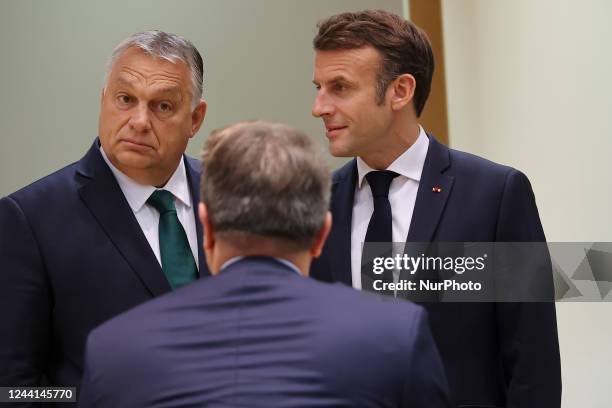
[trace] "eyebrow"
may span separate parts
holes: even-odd
[[[158,88],[154,88],[157,93],[172,94],[176,94],[182,98],[182,94],[180,86],[175,86],[169,85],[171,86],[162,86]],[[125,78],[120,76],[116,81],[121,85],[130,87],[134,86],[133,82]]]
[[[349,84],[352,84],[353,82],[349,80],[349,79],[342,75],[337,75],[330,80],[325,82],[330,83],[345,82]],[[318,85],[316,86],[320,85],[317,81],[313,80],[313,84]]]
[[[181,90],[181,88],[176,86],[165,86],[156,89],[156,92],[169,94],[173,94],[182,95]]]

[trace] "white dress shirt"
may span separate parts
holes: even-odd
[[[397,158],[386,170],[394,171],[400,175],[392,180],[389,191],[389,198],[392,214],[392,238],[394,242],[406,242],[416,200],[419,184],[429,144],[429,140],[423,128],[419,126],[420,131],[415,143]],[[373,212],[373,200],[371,190],[365,175],[374,170],[358,157],[357,162],[358,178],[354,197],[351,232],[351,259],[352,283],[354,288],[361,289],[361,265],[362,249],[370,219]]]
[[[114,175],[123,193],[159,263],[161,266],[161,257],[159,243],[159,212],[152,206],[145,202],[157,188],[153,186],[140,184],[123,173],[112,164],[106,155],[101,145],[100,152]],[[193,206],[184,162],[183,159],[171,177],[163,188],[174,195],[177,214],[179,220],[185,230],[196,265],[199,269],[197,234]]]

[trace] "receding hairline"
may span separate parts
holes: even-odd
[[[188,71],[188,76],[187,83],[183,83],[184,78],[180,75],[167,72],[162,70],[167,76],[169,80],[160,79],[165,82],[172,82],[176,81],[176,84],[169,84],[153,85],[152,88],[156,94],[176,95],[183,99],[185,89],[193,99],[192,92],[190,66],[181,60],[175,61],[168,61],[168,59],[149,53],[137,46],[133,46],[128,48],[121,53],[110,68],[104,88],[105,91],[111,82],[111,78],[115,78],[113,82],[123,86],[133,88],[139,79],[132,79],[139,77],[129,71],[136,71],[132,69],[122,69],[119,65],[125,52],[131,48],[135,48],[141,50],[143,55],[147,57],[165,60],[174,64],[182,64]],[[154,76],[162,76],[165,74],[153,74],[153,80],[159,82]]]
[[[199,51],[191,41],[179,35],[158,30],[149,30],[133,34],[125,39],[116,46],[111,53],[106,65],[105,81],[104,82],[106,87],[110,74],[116,63],[125,52],[135,48],[151,56],[161,58],[172,63],[179,61],[183,62],[188,68],[191,80],[191,109],[195,109],[203,100],[204,82],[204,61]]]

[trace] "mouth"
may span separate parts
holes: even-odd
[[[138,142],[132,140],[124,139],[120,139],[120,142],[124,144],[127,147],[131,149],[142,151],[144,150],[148,150],[152,148],[151,146]]]
[[[327,137],[332,137],[336,136],[342,132],[342,131],[348,127],[349,126],[339,125],[326,125],[326,133]]]

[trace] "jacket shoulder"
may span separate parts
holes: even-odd
[[[419,317],[427,313],[422,307],[413,303],[384,296],[375,293],[363,291],[358,291],[341,283],[327,283],[309,279],[308,286],[320,305],[327,305],[323,308],[329,312],[328,319],[340,330],[348,330],[363,331],[364,323],[373,329],[371,333],[376,333],[377,338],[382,332],[391,333],[401,337],[405,334],[410,334],[410,331],[406,331],[406,327],[412,325]],[[358,309],[359,313],[355,314]]]
[[[202,164],[201,160],[185,155],[184,158],[185,156],[186,164],[190,166],[192,170],[196,171],[197,173],[201,173],[201,168]]]
[[[470,153],[448,148],[450,165],[446,174],[460,180],[469,180],[471,185],[481,188],[495,186],[504,190],[508,184],[517,182],[523,185],[530,185],[529,181],[526,175],[521,171],[509,166],[497,163],[479,156]]]
[[[48,175],[43,177],[20,189],[12,193],[7,196],[20,203],[35,199],[43,199],[49,197],[50,195],[61,194],[72,188],[75,173],[78,162],[74,162]]]
[[[337,169],[332,172],[332,183],[335,183],[350,177],[356,169],[356,159],[353,158],[346,163],[341,167]]]
[[[477,155],[449,148],[449,152],[451,168],[456,171],[476,173],[487,173],[491,175],[505,176],[509,173],[517,170],[509,166],[497,163]]]

